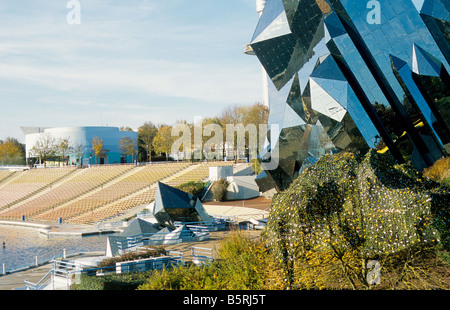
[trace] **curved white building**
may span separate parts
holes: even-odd
[[[131,131],[120,131],[118,127],[66,127],[54,128],[32,127],[21,127],[25,136],[26,152],[26,158],[38,156],[33,153],[32,149],[36,142],[44,136],[49,135],[58,140],[68,140],[71,151],[67,155],[69,158],[69,164],[103,164],[126,163],[131,163],[133,159],[131,155],[124,155],[122,150],[119,147],[119,142],[125,137],[132,138],[135,142],[136,152],[137,154],[137,146],[138,136],[137,132]],[[94,136],[102,140],[103,144],[104,153],[96,158],[92,149]]]

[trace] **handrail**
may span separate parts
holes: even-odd
[[[209,248],[197,247],[192,247],[192,251],[193,261],[196,264],[206,264],[214,261],[213,256],[213,249]]]
[[[47,277],[54,274],[55,265],[56,261],[57,260],[53,259],[52,264],[53,265],[52,269],[49,270],[46,275],[43,276],[41,280],[36,283],[31,282],[26,279],[25,280],[26,289],[29,290],[38,290],[40,286],[43,287],[47,286],[49,283],[49,281],[45,282],[45,284],[42,284]]]
[[[55,276],[59,275],[66,279],[67,289],[70,285],[69,276],[72,272],[73,273],[79,272],[81,266],[70,262],[62,261],[58,261],[53,257],[52,264],[52,268],[42,278],[39,282],[35,283],[31,282],[25,279],[26,290],[39,290],[46,287],[51,283],[53,284],[53,289],[55,289]],[[47,279],[50,275],[51,279]]]
[[[99,275],[105,271],[115,270],[112,272],[116,273],[133,272],[137,270],[145,271],[144,270],[165,268],[169,266],[185,265],[184,254],[183,252],[169,251],[167,256],[154,257],[133,261],[121,262],[113,266],[99,267],[94,267],[86,269],[82,269],[82,264],[76,264],[71,262],[52,260],[52,268],[39,282],[35,283],[29,281],[25,278],[26,290],[38,290],[43,289],[51,283],[54,283],[52,289],[55,290],[55,277],[59,276],[66,279],[67,289],[70,289],[71,279],[70,275],[93,274],[97,274]],[[48,279],[49,275],[52,278]]]
[[[28,281],[28,279],[25,279],[26,290],[39,290],[41,286],[42,287],[46,287],[50,282],[51,278],[43,284],[42,284],[45,279],[50,275],[53,275],[53,269],[51,269],[47,274],[43,276],[43,277],[39,282],[35,283]]]
[[[136,249],[140,247],[138,246],[146,240],[150,246],[152,241],[158,243],[165,240],[166,236],[170,236],[174,232],[157,232],[155,233],[145,233],[132,236],[124,237],[125,238],[116,242],[118,249],[119,254],[123,254],[126,250],[131,248]],[[208,232],[210,231],[209,227],[212,227],[218,223],[217,221],[213,221],[209,222],[197,222],[203,224],[207,223],[207,225],[191,225],[196,223],[193,222],[186,225],[190,230],[187,234],[181,234],[181,239],[177,243],[180,243],[186,240],[197,238],[199,235],[191,236],[190,233],[201,233],[205,235],[210,233]],[[177,242],[175,239],[173,240],[169,240],[167,241]],[[158,236],[160,238],[154,238]]]

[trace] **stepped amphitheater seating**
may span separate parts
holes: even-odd
[[[37,169],[23,172],[5,173],[0,173],[0,195],[3,193],[7,200],[0,197],[0,203],[5,206],[0,212],[0,218],[13,219],[20,219],[24,214],[28,220],[56,222],[61,217],[64,222],[79,224],[92,224],[116,216],[136,207],[149,204],[155,198],[155,190],[154,185],[158,181],[164,181],[167,185],[175,186],[191,181],[201,181],[207,178],[209,174],[209,167],[214,166],[233,165],[233,162],[212,162],[195,164],[183,162],[177,163],[167,163],[142,166],[123,165],[101,166],[94,166],[82,169],[72,168]],[[15,189],[14,184],[21,184],[16,187],[26,189],[20,193],[12,193]],[[4,201],[10,202],[6,205]]]
[[[191,181],[201,181],[206,179],[209,175],[209,167],[220,166],[232,166],[234,162],[206,162],[200,164],[195,168],[192,170],[173,179],[168,182],[167,181],[167,185],[174,186],[172,187]]]
[[[91,214],[95,210],[107,204],[132,194],[140,190],[147,188],[159,180],[163,179],[187,167],[190,163],[172,163],[170,164],[157,164],[134,168],[132,172],[122,179],[117,179],[96,191],[61,207],[40,214],[34,217],[35,219],[42,220],[56,221],[60,217],[68,221],[73,217],[86,212]]]
[[[1,183],[15,172],[12,171],[6,170],[0,170],[0,185],[1,187]]]
[[[58,168],[36,169],[15,172],[0,184],[0,210],[5,208],[18,201],[25,199],[33,194],[50,186],[57,181],[74,172],[75,168],[66,167],[68,168]]]
[[[69,219],[70,223],[83,224],[91,224],[107,218],[109,218],[122,213],[128,210],[139,206],[146,205],[153,201],[155,196],[155,188],[150,188],[150,189],[140,192],[135,195],[131,195],[125,199],[120,199],[111,203],[104,207],[102,207]],[[185,172],[181,171],[182,172],[175,176],[170,181],[164,182],[167,184],[173,186],[179,185],[191,181],[201,181],[209,176],[209,167],[216,166],[233,165],[233,162],[211,162],[207,163],[203,163],[199,164],[191,170]],[[183,166],[186,168],[189,166]]]
[[[91,211],[69,219],[69,223],[80,224],[90,224],[119,215],[126,211],[142,205],[147,205],[154,200],[156,188],[152,188],[147,191],[138,194],[123,200],[116,201],[104,207],[101,207]]]
[[[19,218],[23,215],[28,216],[47,210],[51,210],[56,206],[64,202],[75,198],[98,187],[116,177],[133,168],[133,166],[94,166],[90,168],[81,169],[71,168],[73,174],[63,179],[57,184],[53,184],[50,189],[28,200],[23,203],[19,203],[3,211],[0,211],[0,217],[5,218],[15,219]],[[40,169],[24,171],[23,178],[28,178],[29,173],[40,170],[57,171],[63,171],[66,169],[56,168],[50,169]]]

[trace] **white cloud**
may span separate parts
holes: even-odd
[[[194,2],[183,0],[160,1],[132,0],[126,2],[91,0],[87,1],[81,0],[81,25],[67,25],[65,1],[30,0],[25,6],[15,1],[1,1],[0,7],[0,106],[8,105],[8,118],[0,117],[0,140],[9,134],[10,128],[26,125],[57,126],[62,123],[79,121],[94,122],[102,114],[103,119],[125,121],[151,120],[156,123],[175,118],[180,119],[189,113],[219,113],[227,104],[249,104],[260,99],[260,67],[257,58],[243,55],[243,46],[250,38],[258,17],[252,0],[241,0],[236,3],[250,11],[236,11],[227,3],[204,1]],[[202,3],[209,6],[209,10],[199,11]],[[63,113],[70,108],[71,114]]]
[[[257,80],[259,75],[252,75],[252,66],[243,67],[232,64],[205,65],[196,63],[182,63],[164,60],[140,60],[107,59],[97,61],[91,60],[61,66],[21,63],[0,63],[0,79],[12,81],[62,91],[105,92],[117,91],[138,92],[173,97],[183,97],[205,101],[232,103],[240,102],[244,100],[251,100],[248,95],[258,91],[258,83],[249,83],[249,80]],[[253,85],[256,85],[251,89],[247,89]]]

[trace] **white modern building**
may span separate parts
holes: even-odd
[[[118,127],[64,127],[56,128],[34,127],[21,127],[25,136],[26,152],[26,158],[36,158],[38,154],[34,154],[33,149],[37,142],[47,136],[53,138],[57,141],[67,140],[69,148],[68,155],[68,163],[80,165],[99,164],[131,163],[133,160],[132,155],[125,155],[119,146],[120,142],[123,138],[129,138],[133,140],[135,144],[136,155],[137,151],[138,136],[137,132],[131,131],[120,131]],[[93,141],[95,137],[103,142],[103,151],[97,157],[93,150]]]

